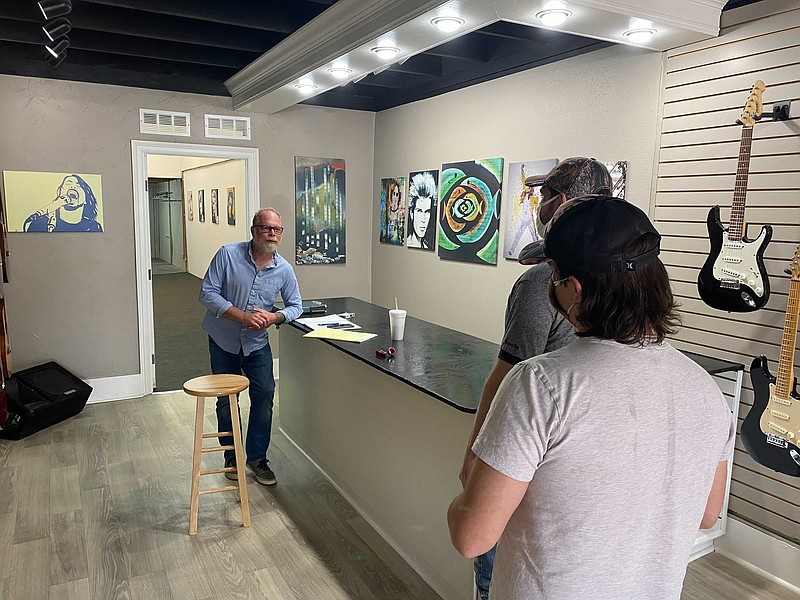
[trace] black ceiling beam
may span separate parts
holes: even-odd
[[[402,63],[395,63],[388,69],[391,71],[412,74],[438,77],[442,75],[442,58],[431,55],[427,53],[422,53],[411,57]]]
[[[322,106],[332,108],[340,108],[352,110],[376,111],[374,98],[371,96],[348,94],[338,91],[341,87],[336,90],[331,90],[323,94],[305,100],[300,104],[316,106]]]
[[[497,21],[472,33],[480,36],[484,36],[526,41],[537,43],[547,43],[560,33],[551,29],[540,28],[504,21]]]
[[[252,1],[248,2],[237,0],[192,0],[188,2],[184,0],[83,0],[72,10],[75,14],[88,4],[103,5],[109,7],[137,10],[160,16],[169,16],[243,27],[288,35],[325,10],[325,6],[316,6],[303,0],[267,0],[256,2]]]
[[[482,63],[487,60],[486,47],[486,41],[470,33],[430,49],[424,54],[445,58]]]
[[[375,75],[371,74],[355,85],[368,85],[376,87],[391,88],[400,88],[415,87],[426,81],[439,79],[429,75],[422,75],[397,72],[391,70],[387,70]]]

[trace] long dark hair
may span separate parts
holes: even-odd
[[[651,341],[662,342],[666,336],[676,333],[681,323],[667,272],[662,262],[657,259],[633,271],[618,273],[585,274],[558,270],[559,277],[574,276],[581,282],[583,297],[576,318],[587,330],[577,334],[582,337],[595,337],[612,340],[625,344],[644,344]],[[645,234],[630,246],[629,253],[633,255],[652,249],[660,242],[656,235]]]

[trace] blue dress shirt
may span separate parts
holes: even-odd
[[[223,350],[237,355],[241,348],[245,356],[264,347],[268,342],[267,330],[252,331],[237,321],[225,318],[223,314],[232,306],[251,313],[257,307],[271,312],[279,291],[285,306],[281,311],[288,323],[302,315],[302,302],[298,284],[294,271],[287,261],[276,252],[272,262],[259,271],[253,258],[250,241],[223,245],[211,261],[202,283],[199,300],[207,309],[202,327]]]

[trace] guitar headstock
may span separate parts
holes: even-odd
[[[760,120],[763,110],[762,95],[766,87],[762,80],[757,80],[753,86],[747,101],[741,114],[737,122],[745,126],[751,127],[754,126],[756,120]]]
[[[800,244],[796,250],[793,258],[790,264],[790,268],[785,269],[785,272],[791,276],[791,281],[800,281]]]

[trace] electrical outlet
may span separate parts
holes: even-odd
[[[772,116],[773,120],[786,120],[789,118],[790,114],[791,101],[782,101],[778,102],[773,102],[773,114]]]

